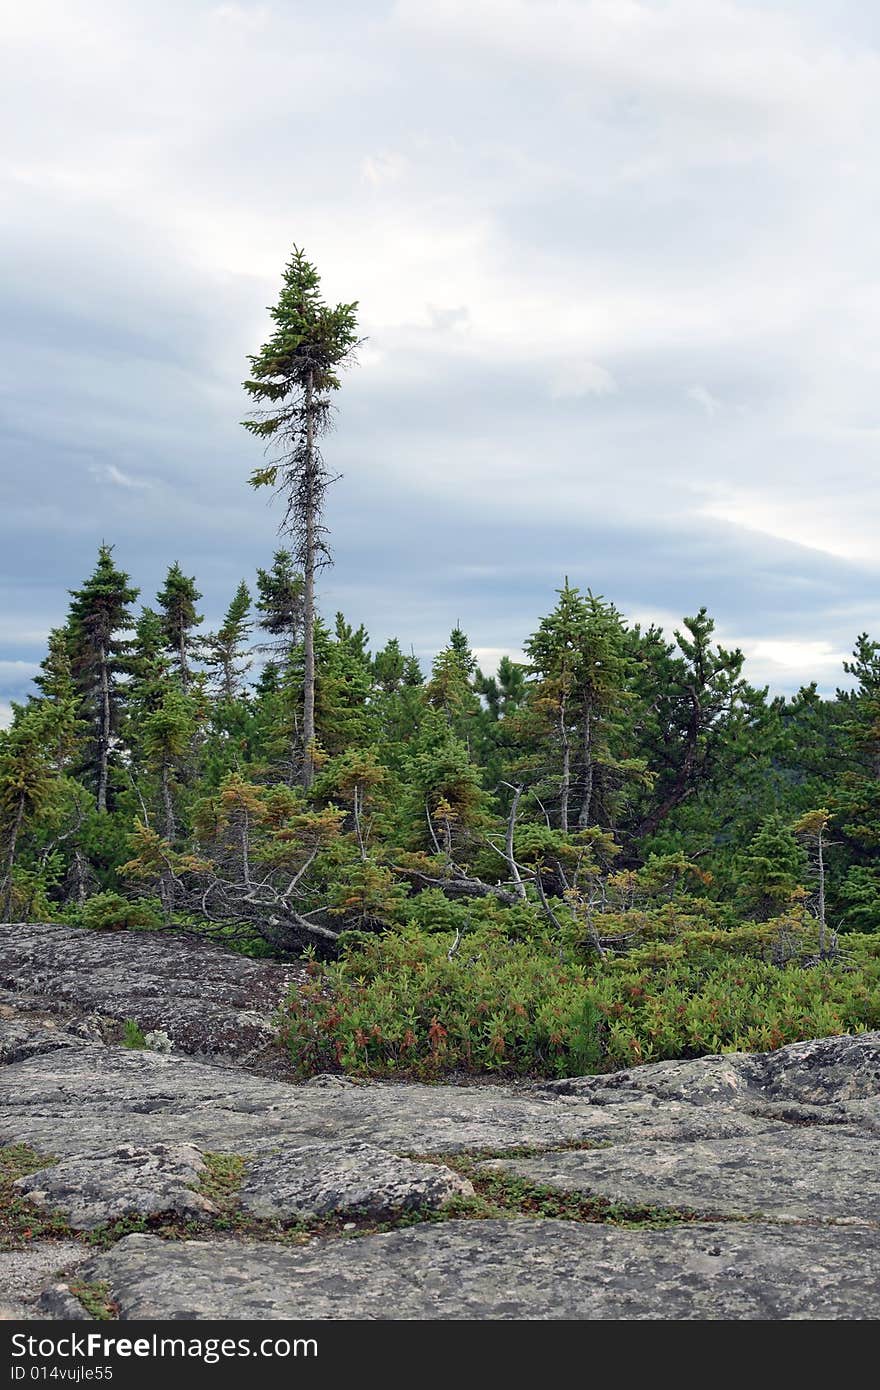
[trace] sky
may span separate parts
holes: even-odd
[[[217,624],[238,583],[272,560],[281,509],[246,485],[261,448],[242,428],[246,358],[265,340],[283,266],[295,242],[317,263],[328,301],[358,301],[363,347],[344,383],[325,459],[341,475],[327,504],[336,565],[321,580],[321,610],[366,624],[375,647],[394,634],[427,663],[458,621],[488,671],[505,651],[515,657],[564,580],[606,595],[631,619],[673,627],[705,603],[725,644],[743,647],[749,679],[784,693],[811,679],[831,693],[858,632],[878,635],[880,452],[880,165],[880,9],[855,0],[332,0],[323,3],[190,0],[0,0],[0,506],[0,721],[28,689],[48,636],[106,540],[149,602],[174,560],[199,581],[207,624]]]

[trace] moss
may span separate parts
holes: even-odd
[[[90,1315],[97,1320],[116,1320],[119,1315],[118,1305],[111,1299],[109,1286],[106,1282],[72,1279],[69,1283],[70,1290]]]
[[[71,1239],[74,1233],[62,1215],[43,1212],[13,1185],[17,1179],[57,1162],[53,1156],[41,1154],[24,1144],[16,1144],[0,1148],[0,1249],[9,1250],[25,1248],[34,1241]]]

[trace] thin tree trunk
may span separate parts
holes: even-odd
[[[175,832],[175,821],[173,801],[171,791],[168,765],[167,760],[163,760],[161,774],[161,789],[164,813],[164,837],[169,843],[173,840]]]
[[[560,709],[559,722],[563,753],[562,780],[560,790],[560,827],[563,833],[568,833],[569,827],[570,768],[570,745],[566,723],[566,703],[564,697]]]
[[[97,811],[106,813],[111,722],[111,708],[108,661],[103,643],[99,649],[99,673],[101,692],[100,732],[99,737],[99,760],[97,798]]]
[[[818,912],[820,928],[819,937],[819,950],[822,955],[826,948],[826,915],[824,849],[822,832],[820,829],[818,837],[817,849],[818,867]]]
[[[3,879],[0,885],[0,920],[4,920],[11,901],[12,874],[15,862],[17,843],[24,817],[25,799],[23,793],[19,799],[15,817],[10,834],[10,840],[5,863]]]
[[[592,755],[592,726],[591,713],[588,707],[584,715],[583,732],[584,777],[583,786],[583,794],[578,817],[578,829],[584,829],[588,826],[593,796],[594,770]]]
[[[179,636],[179,643],[178,654],[180,670],[181,686],[185,694],[188,692],[189,684],[189,672],[186,653],[186,634],[182,625]]]
[[[514,884],[514,890],[520,899],[526,900],[527,894],[515,856],[514,849],[514,840],[518,806],[523,790],[522,786],[516,786],[508,819],[505,843],[505,857],[509,866]]]
[[[306,388],[306,445],[307,491],[305,525],[304,586],[304,669],[303,730],[304,750],[302,780],[303,787],[307,789],[311,786],[314,778],[313,747],[315,738],[315,654],[314,649],[316,536],[314,454],[313,385],[310,371]]]

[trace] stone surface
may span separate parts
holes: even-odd
[[[551,1094],[590,1098],[596,1105],[619,1103],[624,1097],[647,1092],[667,1100],[682,1100],[692,1105],[711,1106],[727,1103],[757,1111],[765,1103],[780,1102],[821,1106],[880,1097],[880,1033],[868,1032],[852,1036],[841,1036],[796,1043],[767,1054],[730,1053],[680,1061],[665,1061],[607,1075],[570,1078],[542,1084],[541,1089]]]
[[[146,1148],[125,1144],[103,1151],[92,1151],[72,1157],[19,1178],[15,1184],[34,1204],[44,1210],[63,1213],[74,1230],[89,1230],[125,1217],[175,1216],[184,1219],[199,1219],[215,1212],[213,1204],[194,1190],[205,1170],[202,1153],[190,1144],[159,1144]]]
[[[0,1066],[62,1049],[82,1046],[84,1040],[55,1026],[42,1026],[34,1024],[29,1019],[0,1019]]]
[[[86,1265],[85,1277],[107,1281],[122,1318],[387,1319],[685,1319],[689,1320],[876,1319],[880,1314],[880,1249],[874,1233],[857,1228],[691,1224],[660,1231],[639,1231],[555,1221],[522,1219],[433,1223],[377,1235],[316,1242],[305,1249],[231,1242],[224,1246],[203,1242],[167,1245],[150,1236],[130,1236]]]
[[[847,1318],[880,1316],[880,1033],[818,1040],[767,1054],[738,1054],[664,1062],[613,1074],[532,1085],[357,1084],[334,1074],[290,1085],[271,1037],[271,1014],[297,968],[251,962],[180,934],[84,932],[64,927],[1,927],[0,937],[0,1143],[24,1142],[61,1160],[20,1183],[32,1200],[69,1213],[83,1229],[132,1214],[206,1215],[205,1239],[183,1243],[133,1236],[89,1262],[86,1277],[106,1279],[125,1317]],[[655,1231],[532,1219],[430,1222],[378,1236],[345,1235],[301,1247],[235,1239],[210,1224],[209,1204],[195,1192],[206,1150],[245,1157],[244,1210],[272,1220],[363,1211],[377,1219],[444,1201],[463,1184],[441,1159],[469,1149],[510,1174],[624,1203],[692,1210],[702,1220]],[[65,1317],[67,1262],[59,1244],[27,1266],[0,1265],[0,1281],[12,1271],[5,1308]],[[172,1053],[131,1051],[114,1044],[127,1017],[170,1037]]]
[[[94,1320],[71,1290],[67,1284],[61,1283],[50,1286],[41,1293],[36,1303],[36,1311],[40,1318],[62,1321],[83,1320]]]
[[[240,1190],[243,1209],[255,1217],[286,1220],[331,1215],[361,1215],[380,1220],[420,1208],[438,1209],[456,1195],[473,1195],[472,1184],[444,1165],[413,1161],[396,1156],[365,1142],[354,1141],[283,1149],[278,1155],[268,1156],[249,1165]]]
[[[880,1169],[876,1137],[853,1130],[790,1127],[785,1131],[735,1139],[695,1141],[686,1144],[632,1143],[597,1152],[571,1150],[487,1163],[486,1168],[509,1172],[545,1186],[588,1193],[615,1201],[688,1210],[711,1216],[746,1217],[759,1215],[777,1220],[847,1221],[880,1224]]]
[[[50,924],[0,924],[0,984],[6,991],[20,992],[31,1005],[49,1001],[54,1009],[82,1015],[92,1013],[120,1023],[132,1019],[145,1031],[166,1031],[175,1049],[190,1055],[220,1058],[274,1073],[284,1069],[285,1059],[275,1044],[272,1017],[292,981],[303,978],[302,966],[251,960],[206,942],[203,938],[180,932],[118,932],[92,931]]]
[[[469,1087],[388,1084],[296,1086],[177,1056],[94,1045],[56,1051],[0,1068],[0,1142],[26,1141],[42,1152],[64,1156],[105,1147],[108,1132],[122,1142],[143,1146],[159,1142],[191,1142],[207,1150],[256,1155],[286,1144],[358,1139],[399,1154],[438,1155],[470,1150],[497,1152],[525,1147],[552,1148],[571,1143],[605,1144],[650,1137],[685,1140],[711,1135],[752,1134],[775,1128],[777,1122],[752,1118],[729,1107],[702,1108],[681,1103],[663,1104],[654,1094],[631,1092],[620,1105],[599,1106],[584,1098],[500,1085]]]
[[[0,1320],[10,1320],[28,1316],[42,1289],[62,1271],[68,1272],[87,1260],[92,1252],[85,1246],[70,1240],[32,1242],[22,1249],[0,1250]]]

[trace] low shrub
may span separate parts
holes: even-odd
[[[132,901],[115,892],[105,891],[91,897],[77,910],[73,919],[77,925],[92,929],[115,930],[137,929],[146,930],[160,929],[163,925],[161,916],[146,899]]]
[[[770,1050],[800,1039],[880,1027],[880,959],[875,938],[848,936],[846,957],[816,961],[815,924],[802,921],[748,924],[731,931],[680,926],[677,935],[661,920],[653,940],[649,923],[628,951],[599,958],[553,942],[548,936],[519,942],[495,927],[479,927],[458,942],[452,932],[425,933],[413,925],[381,935],[350,934],[336,963],[310,962],[308,983],[294,988],[281,1013],[280,1033],[299,1075],[337,1069],[359,1075],[437,1077],[451,1073],[556,1076],[590,1073],[664,1058],[696,1056],[723,1050]]]

